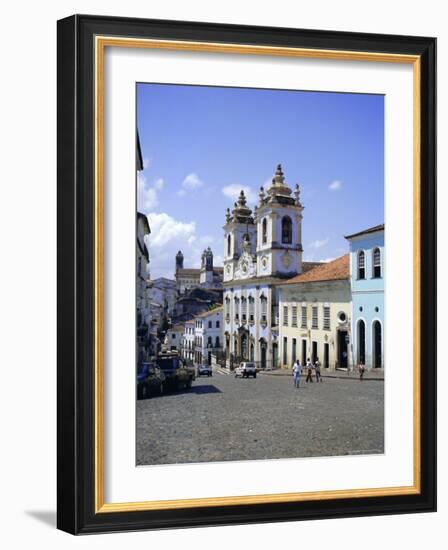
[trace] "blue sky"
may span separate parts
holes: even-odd
[[[292,187],[299,183],[302,190],[301,198],[304,205],[303,234],[304,260],[327,260],[344,254],[349,249],[343,236],[384,222],[384,97],[371,95],[150,84],[137,84],[137,122],[145,168],[138,176],[138,209],[147,214],[152,232],[149,239],[151,277],[173,277],[175,252],[180,248],[185,254],[185,267],[199,267],[201,250],[210,245],[215,255],[215,265],[222,265],[225,209],[232,206],[239,191],[244,187],[252,209],[256,202],[260,186],[269,184],[278,163],[282,164],[287,183]]]

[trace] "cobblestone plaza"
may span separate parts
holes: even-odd
[[[303,376],[300,389],[294,389],[292,376],[278,376],[261,374],[255,379],[241,379],[215,372],[213,378],[197,378],[191,389],[137,401],[137,465],[226,461],[362,454],[384,453],[384,382],[380,380],[363,380],[336,378],[324,378],[323,383],[305,383]]]

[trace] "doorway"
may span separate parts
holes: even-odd
[[[373,324],[373,356],[374,354],[373,360],[373,364],[374,368],[382,368],[382,329],[381,324],[377,319]]]
[[[261,367],[262,369],[266,369],[266,364],[267,350],[267,346],[266,342],[263,341],[260,345],[261,347]]]
[[[323,364],[324,368],[328,369],[329,367],[329,345],[328,343],[324,343],[324,351]]]
[[[338,330],[338,366],[343,369],[347,369],[348,365],[348,332],[343,330]]]
[[[317,350],[318,344],[317,346],[317,341],[312,341],[312,347],[311,358],[311,362],[314,364],[316,361],[318,356],[317,354]]]
[[[301,360],[302,366],[306,365],[307,359],[307,341],[303,339],[302,341],[301,348]]]
[[[357,341],[357,347],[358,351],[357,356],[358,364],[363,363],[365,366],[365,322],[362,320],[358,320]]]

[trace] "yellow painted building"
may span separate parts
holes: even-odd
[[[284,368],[291,368],[297,357],[300,361],[304,365],[309,357],[313,363],[318,357],[322,371],[351,368],[352,360],[350,326],[351,298],[349,272],[349,256],[345,255],[335,260],[320,265],[279,285],[279,363]]]

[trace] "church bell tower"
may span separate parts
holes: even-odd
[[[300,189],[297,183],[294,194],[286,182],[282,168],[279,163],[276,170],[270,186],[266,191],[261,186],[259,196],[259,202],[257,210],[257,276],[270,276],[286,278],[302,273],[302,213],[304,208],[300,201]]]

